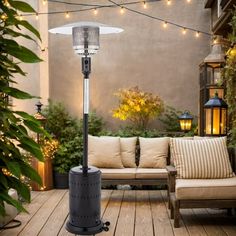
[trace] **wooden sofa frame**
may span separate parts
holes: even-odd
[[[226,208],[231,210],[232,208],[236,208],[236,199],[230,199],[204,200],[206,199],[201,200],[197,199],[179,200],[176,199],[175,191],[175,187],[176,177],[177,172],[174,166],[167,166],[168,174],[168,205],[171,211],[171,219],[174,219],[174,227],[179,227],[180,211],[181,208]],[[230,160],[234,173],[236,170],[236,149],[232,148],[228,148]]]

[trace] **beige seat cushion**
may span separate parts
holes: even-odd
[[[101,168],[102,175],[102,179],[135,179],[136,168],[129,168],[117,169]]]
[[[169,139],[168,137],[160,138],[144,138],[140,137],[139,139],[140,147],[140,158],[139,167],[142,168],[165,168],[167,160],[168,154]]]
[[[176,182],[176,195],[177,199],[236,199],[236,177],[231,177],[233,178],[215,179],[177,179]]]
[[[98,137],[90,136],[89,134],[88,141],[88,159],[89,165],[94,166],[100,168],[123,168],[123,165],[121,160],[120,149],[120,138],[118,137],[109,138],[103,137]]]
[[[177,170],[177,174],[178,178],[191,179],[206,179],[229,178],[234,176],[230,163],[228,152],[226,144],[226,139],[224,138],[205,139],[195,140],[184,140],[172,138],[170,142],[172,151],[171,152],[173,156],[174,164]]]
[[[137,137],[131,137],[127,138],[120,138],[121,150],[121,159],[124,167],[131,168],[136,168],[135,153],[136,149]]]
[[[150,168],[137,168],[136,173],[136,179],[167,179],[167,177],[168,173],[166,169]]]

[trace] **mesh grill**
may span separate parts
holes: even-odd
[[[96,54],[99,48],[99,27],[85,26],[83,27],[74,27],[73,30],[73,47],[76,53],[80,55],[91,55]]]

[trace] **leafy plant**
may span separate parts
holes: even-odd
[[[165,111],[163,114],[159,119],[164,125],[165,130],[168,132],[176,132],[180,131],[179,117],[182,113],[181,111],[177,110],[174,108],[170,106],[166,106]]]
[[[134,128],[138,130],[146,130],[148,125],[149,121],[158,117],[164,110],[163,101],[157,96],[147,92],[143,92],[137,87],[127,89],[122,89],[118,91],[115,95],[119,98],[119,107],[113,110],[113,117],[117,118],[121,120],[129,120]]]
[[[47,131],[55,138],[58,140],[59,144],[58,148],[54,154],[53,159],[53,167],[54,171],[61,173],[68,173],[71,168],[78,165],[82,164],[83,149],[82,126],[82,120],[78,120],[71,117],[67,111],[62,103],[56,103],[49,100],[49,105],[43,110],[43,114],[46,118],[46,122],[45,126]],[[92,135],[99,135],[103,128],[104,124],[103,120],[99,117],[94,112],[89,114],[89,133]]]
[[[223,82],[224,82],[227,89],[226,90],[225,98],[227,102],[228,106],[229,130],[228,134],[229,144],[232,146],[236,147],[236,10],[235,8],[232,12],[232,18],[230,24],[230,25],[232,29],[231,33],[228,35],[228,39],[231,44],[232,47],[228,50],[225,66],[222,73],[223,77]]]
[[[23,181],[22,176],[41,184],[41,179],[35,170],[26,161],[28,152],[42,162],[43,156],[40,147],[28,134],[28,130],[40,133],[44,133],[36,119],[25,112],[21,111],[13,111],[11,106],[8,101],[9,96],[18,99],[30,99],[34,97],[29,94],[12,86],[16,84],[18,75],[26,76],[26,72],[21,69],[21,63],[36,63],[42,61],[37,55],[27,48],[17,43],[16,38],[23,37],[28,40],[36,40],[31,36],[20,31],[25,28],[37,38],[40,39],[40,35],[36,29],[26,21],[18,19],[18,11],[30,13],[35,13],[34,9],[25,2],[9,0],[8,1],[0,0],[0,73],[0,151],[1,155],[0,164],[0,215],[5,215],[4,201],[12,205],[21,211],[25,211],[20,202],[15,200],[7,194],[10,188],[14,188],[25,201],[30,201],[30,191],[28,186]]]

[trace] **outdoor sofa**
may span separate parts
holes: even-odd
[[[169,207],[171,211],[171,218],[174,219],[174,227],[179,227],[180,211],[181,208],[226,208],[231,211],[232,208],[236,208],[236,178],[235,174],[236,168],[236,154],[235,149],[231,148],[227,150],[225,138],[218,138],[214,139],[208,139],[191,142],[180,140],[171,140],[171,151],[173,160],[172,163],[174,165],[167,166],[168,174],[168,185]]]

